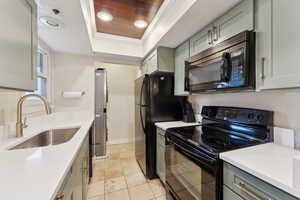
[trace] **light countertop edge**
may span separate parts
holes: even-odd
[[[54,200],[81,147],[84,140],[85,139],[94,120],[94,114],[82,112],[71,112],[69,113],[56,113],[33,120],[32,124],[28,123],[30,128],[24,132],[24,138],[30,138],[46,130],[79,127],[79,129],[71,140],[65,143],[58,145],[36,148],[7,151],[7,149],[23,141],[23,138],[19,139],[15,138],[0,147],[0,163],[1,167],[0,174],[1,179],[0,182],[1,193],[0,195],[1,199],[20,200],[18,199],[45,200]]]
[[[173,128],[182,127],[191,126],[200,125],[200,122],[188,123],[181,121],[171,121],[167,122],[159,122],[155,123],[156,126],[164,130],[165,131],[169,128]]]
[[[300,198],[300,188],[296,188],[293,183],[293,158],[298,155],[300,155],[299,151],[286,147],[272,143],[268,143],[231,151],[220,154],[220,158],[224,161],[254,176],[266,182],[295,197]]]

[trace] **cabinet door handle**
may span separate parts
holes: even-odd
[[[64,200],[64,195],[58,195],[55,200]]]
[[[218,29],[215,25],[213,28],[213,41],[215,42],[219,40],[219,36]]]
[[[266,59],[267,58],[263,57],[261,59],[262,64],[261,75],[260,75],[262,80],[266,79],[265,78],[265,63]]]
[[[244,192],[250,196],[257,200],[271,200],[273,199],[269,198],[263,196],[248,188],[245,184],[240,182],[239,184],[236,184],[237,187]]]
[[[213,44],[213,35],[212,30],[208,30],[208,44],[211,45]]]

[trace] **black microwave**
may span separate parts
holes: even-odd
[[[192,57],[185,61],[185,90],[191,93],[200,93],[228,91],[253,90],[255,89],[255,33],[252,31],[245,31],[214,46]]]

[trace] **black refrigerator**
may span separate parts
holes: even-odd
[[[135,80],[135,153],[137,161],[144,174],[149,179],[157,178],[156,169],[156,128],[155,123],[158,122],[182,120],[182,114],[180,104],[181,97],[174,97],[174,77],[173,73],[160,73],[158,74],[145,75]]]

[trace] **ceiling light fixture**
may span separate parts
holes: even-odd
[[[136,20],[134,23],[134,25],[138,28],[142,29],[146,27],[147,27],[148,23],[146,21],[142,20]]]
[[[39,18],[40,22],[44,25],[52,29],[58,29],[62,28],[63,24],[61,21],[55,18],[54,18],[47,16],[43,16]]]
[[[100,11],[97,13],[97,17],[101,20],[107,22],[108,22],[113,20],[113,16],[107,11]]]

